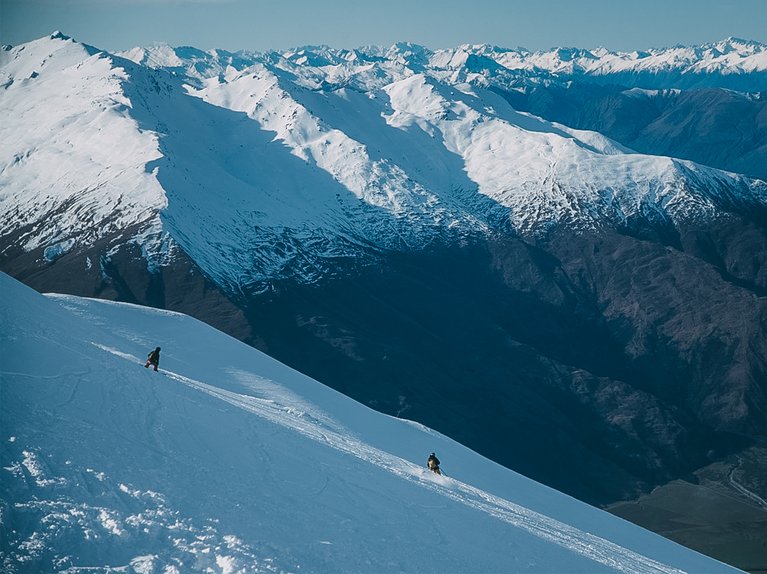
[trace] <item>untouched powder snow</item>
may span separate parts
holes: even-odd
[[[4,572],[138,572],[145,573],[220,572],[455,573],[538,572],[659,574],[735,572],[730,568],[516,474],[425,427],[375,412],[186,315],[123,304],[58,295],[42,296],[5,275],[0,275],[0,563]],[[161,373],[142,368],[147,351],[162,346]],[[441,458],[447,476],[437,477],[423,467],[431,450]]]

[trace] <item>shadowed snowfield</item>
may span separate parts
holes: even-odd
[[[379,414],[188,316],[130,305],[58,295],[43,296],[0,273],[0,565],[4,572],[134,572],[145,573],[220,572],[454,573],[531,572],[715,573],[735,570],[525,478],[420,425]],[[163,348],[159,374],[142,368],[147,352],[159,344]],[[436,451],[448,476],[438,477],[423,468],[427,454]]]

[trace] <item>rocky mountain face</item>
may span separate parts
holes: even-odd
[[[622,498],[688,472],[745,445],[764,423],[764,364],[752,345],[764,350],[764,303],[753,292],[728,282],[714,267],[689,254],[629,236],[607,233],[588,238],[557,237],[542,246],[511,238],[427,255],[390,257],[377,270],[320,286],[286,288],[277,294],[250,302],[251,325],[257,325],[268,352],[317,376],[353,397],[392,414],[424,421],[499,461],[593,502]],[[581,460],[578,473],[561,472]]]
[[[7,119],[0,128],[0,269],[43,291],[54,291],[140,303],[189,313],[378,410],[425,423],[508,467],[592,503],[622,501],[734,455],[766,438],[767,414],[767,186],[762,180],[713,168],[761,176],[763,100],[731,89],[764,80],[764,46],[744,42],[698,50],[698,64],[673,67],[669,54],[635,55],[555,53],[534,55],[479,46],[434,53],[413,45],[341,51],[321,48],[262,54],[159,48],[112,55],[57,35],[0,52],[0,108]],[[754,128],[735,146],[708,156],[701,141],[692,145],[684,133],[722,134],[716,127],[729,117]],[[611,61],[615,75],[597,74],[582,63],[568,71],[554,62]],[[635,85],[602,86],[596,76],[610,83],[633,76]],[[699,111],[706,97],[718,102],[713,113]]]

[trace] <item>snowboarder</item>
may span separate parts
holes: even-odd
[[[153,367],[155,372],[159,371],[158,370],[160,356],[160,352],[161,348],[157,347],[148,354],[148,358],[144,368],[148,368],[151,364]]]
[[[439,459],[436,457],[433,451],[427,459],[427,466],[430,470],[436,474],[441,475],[442,473],[439,467],[440,463]]]

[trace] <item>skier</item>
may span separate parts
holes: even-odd
[[[428,458],[427,462],[427,466],[430,470],[436,474],[441,475],[442,473],[439,467],[440,462],[438,458],[436,457],[433,451]]]
[[[144,368],[148,368],[151,364],[153,367],[155,372],[159,371],[158,370],[160,356],[160,352],[161,348],[157,347],[148,354],[148,358]]]

